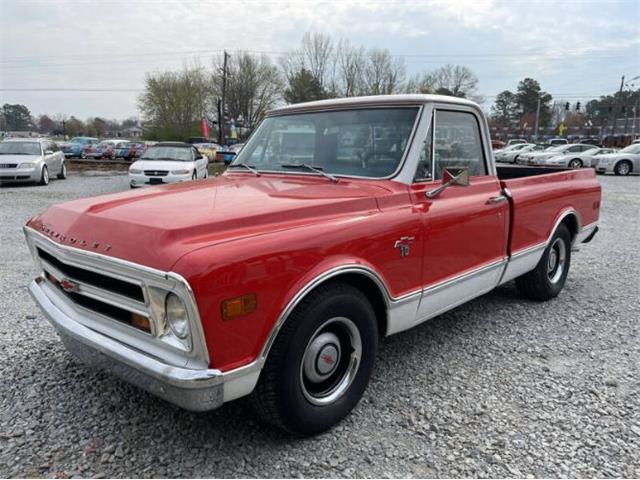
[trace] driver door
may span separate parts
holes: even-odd
[[[455,110],[448,106],[447,109],[435,109],[411,190],[413,202],[422,213],[422,222],[424,230],[423,283],[423,292],[418,310],[417,321],[424,321],[468,300],[487,292],[496,286],[500,278],[507,254],[509,204],[493,171],[481,134],[480,121],[473,110]],[[425,194],[441,186],[444,168],[464,167],[469,170],[469,186],[449,186],[431,199]]]

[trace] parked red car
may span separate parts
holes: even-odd
[[[573,247],[590,241],[597,232],[601,190],[592,169],[495,166],[487,126],[481,107],[467,100],[422,94],[339,99],[286,106],[270,112],[224,174],[214,179],[81,199],[55,205],[29,221],[24,231],[40,272],[29,288],[70,351],[89,363],[112,372],[158,396],[190,410],[208,410],[249,394],[263,418],[287,431],[305,435],[324,431],[346,416],[362,397],[372,372],[379,338],[411,328],[514,279],[521,294],[535,300],[551,300],[563,290],[572,260]]]

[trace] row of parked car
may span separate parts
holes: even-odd
[[[57,142],[66,158],[112,159],[120,158],[132,161],[141,157],[148,147],[155,145],[158,142],[139,142],[120,139],[110,139],[100,140],[94,137],[74,137],[68,142]],[[244,145],[239,143],[224,147],[212,142],[203,142],[199,143],[190,143],[210,161],[217,161],[229,164]]]
[[[114,139],[100,140],[94,137],[74,137],[68,142],[57,142],[66,158],[114,159],[119,158],[130,160],[140,157],[149,144],[149,142],[137,142],[120,139]]]
[[[497,162],[535,166],[565,167],[573,169],[587,167],[593,168],[599,173],[613,173],[617,175],[627,175],[631,172],[640,172],[640,143],[635,143],[620,150],[609,148],[604,148],[588,144],[570,144],[558,145],[523,143],[516,143],[494,151],[494,157]]]

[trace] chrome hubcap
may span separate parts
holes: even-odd
[[[557,283],[560,279],[564,271],[566,260],[566,246],[563,240],[558,237],[553,243],[549,252],[547,270],[548,277],[551,283]]]
[[[320,326],[312,336],[305,350],[300,370],[300,377],[303,394],[308,401],[315,405],[328,405],[342,396],[352,383],[358,370],[362,353],[362,342],[359,330],[350,319],[343,317],[335,317],[328,320]]]
[[[619,173],[625,175],[629,173],[629,167],[627,163],[626,162],[621,164],[620,165],[618,168]]]
[[[579,168],[580,168],[580,162],[575,160],[571,162],[570,167],[574,169]]]

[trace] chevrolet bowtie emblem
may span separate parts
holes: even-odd
[[[415,240],[415,237],[404,236],[397,240],[394,245],[394,248],[398,248],[400,251],[400,256],[405,257],[409,255],[411,247]]]

